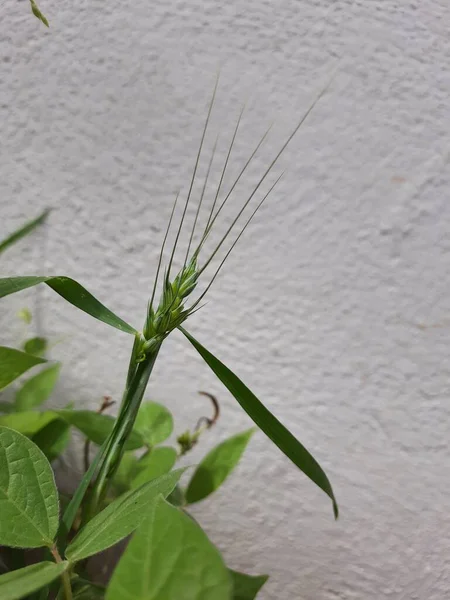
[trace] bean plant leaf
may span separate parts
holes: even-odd
[[[177,453],[175,449],[171,447],[165,447],[161,446],[152,449],[142,456],[137,463],[133,471],[133,477],[130,483],[130,487],[134,489],[149,481],[157,478],[169,472],[173,467],[177,459]]]
[[[45,283],[58,294],[70,303],[95,318],[103,322],[124,332],[134,335],[137,333],[135,329],[117,316],[101,303],[81,285],[73,279],[63,276],[50,277],[36,276],[24,276],[20,277],[0,278],[0,298],[1,298],[39,284],[40,283]]]
[[[202,500],[217,490],[237,465],[242,455],[245,450],[252,435],[255,431],[255,427],[246,431],[233,436],[223,442],[210,451],[197,467],[190,481],[185,493],[187,502],[191,504]]]
[[[185,497],[184,492],[180,485],[177,485],[171,493],[167,498],[167,501],[174,506],[179,507],[185,507],[187,504]]]
[[[173,418],[169,410],[163,405],[153,402],[144,402],[141,406],[136,419],[135,427],[141,434],[147,444],[151,446],[159,444],[165,441],[173,433]]]
[[[10,402],[0,401],[0,413],[7,414],[14,412],[15,408],[13,403]]]
[[[37,407],[48,400],[58,380],[61,367],[61,363],[56,363],[38,373],[26,381],[21,388],[17,391],[15,399],[15,406],[17,411],[27,411]]]
[[[131,452],[125,452],[122,457],[117,470],[114,476],[114,484],[118,491],[122,492],[126,491],[130,489],[131,482],[136,472],[136,467],[138,463],[138,460],[135,455]]]
[[[52,411],[39,412],[35,411],[27,411],[25,412],[14,412],[10,414],[0,416],[0,426],[11,428],[27,436],[32,436],[49,424],[52,421],[58,418],[56,413]]]
[[[229,569],[229,570],[233,583],[233,600],[254,600],[258,593],[269,578],[267,575],[256,576],[252,576]]]
[[[0,243],[0,254],[6,250],[15,243],[25,237],[40,225],[44,223],[50,211],[49,209],[46,209],[36,218],[28,222],[19,228],[2,241]]]
[[[149,482],[136,489],[124,494],[114,501],[85,525],[68,546],[66,552],[66,557],[72,562],[78,561],[93,555],[112,546],[133,532],[139,525],[148,513],[152,505],[160,495],[167,496],[173,489],[184,471],[184,469],[179,469]]]
[[[45,25],[49,28],[49,24],[48,21],[39,8],[36,3],[35,0],[30,0],[32,13]]]
[[[0,390],[4,388],[24,373],[34,366],[46,362],[45,359],[22,352],[16,349],[3,346],[0,346]]]
[[[102,445],[109,435],[114,425],[115,419],[111,416],[98,413],[94,411],[61,409],[55,412],[68,423],[78,429],[91,441],[98,445]],[[125,444],[125,450],[135,450],[144,446],[144,441],[138,432],[132,431]]]
[[[106,600],[160,600],[164,599],[203,600],[207,599],[222,600],[230,600],[232,591],[231,577],[218,550],[209,540],[204,531],[185,513],[161,499],[152,505],[151,511],[133,536],[115,570],[106,594]]]
[[[70,425],[65,421],[61,419],[55,419],[50,422],[33,436],[32,440],[42,451],[50,462],[56,459],[67,447],[70,441]]]
[[[103,600],[105,591],[105,588],[91,582],[83,579],[77,576],[71,582],[72,586],[73,600]]]
[[[51,545],[58,529],[59,515],[59,501],[52,468],[44,455],[34,443],[20,433],[4,427],[0,427],[0,545],[16,547],[34,548]]]
[[[179,328],[213,371],[256,424],[300,470],[301,470],[329,496],[332,501],[335,518],[338,518],[338,507],[331,484],[326,474],[311,454],[292,434],[258,399],[233,372],[188,333],[183,327]]]
[[[48,342],[46,338],[42,337],[34,337],[29,339],[25,342],[23,346],[23,350],[27,353],[32,354],[36,356],[43,356],[46,351],[48,346]]]
[[[0,576],[0,596],[1,600],[19,600],[40,589],[53,581],[63,573],[69,566],[68,562],[55,563],[47,561],[35,564],[19,569],[13,571]]]

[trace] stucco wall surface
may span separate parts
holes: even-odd
[[[341,518],[334,523],[330,503],[260,432],[254,438],[238,470],[217,495],[194,511],[233,568],[272,575],[261,600],[444,600],[450,595],[450,404],[450,231],[449,170],[450,8],[447,0],[398,1],[210,0],[40,1],[52,27],[47,31],[29,13],[28,3],[8,0],[1,5],[0,42],[1,161],[0,166],[1,230],[7,232],[49,204],[54,208],[47,227],[5,255],[1,272],[66,274],[77,279],[120,315],[139,326],[143,319],[159,248],[176,189],[186,192],[216,71],[222,67],[218,97],[200,170],[203,175],[216,132],[221,132],[218,155],[206,201],[210,201],[242,101],[248,100],[242,128],[225,182],[228,187],[267,126],[274,121],[270,138],[220,222],[217,237],[231,222],[233,212],[317,94],[333,78],[330,86],[274,171],[287,170],[283,181],[264,206],[212,288],[207,305],[192,318],[190,330],[237,373],[316,456],[331,477],[341,508]],[[95,407],[104,393],[120,398],[131,339],[79,312],[46,289],[3,300],[0,318],[3,343],[16,343],[22,331],[13,314],[26,304],[36,312],[35,327],[57,341],[51,354],[64,362],[59,402]],[[193,463],[216,441],[249,426],[250,421],[179,334],[174,334],[163,349],[148,396],[166,403],[176,416],[178,432],[193,426],[206,407],[197,390],[205,389],[218,395],[223,414],[216,429],[190,457]],[[69,469],[81,469],[74,454],[68,458]]]

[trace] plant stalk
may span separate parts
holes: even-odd
[[[107,491],[108,484],[118,467],[124,452],[124,444],[132,430],[151,374],[160,348],[160,344],[146,355],[143,361],[138,363],[134,370],[131,363],[136,361],[135,347],[133,348],[128,377],[129,382],[125,389],[121,407],[110,437],[108,444],[89,498],[88,507],[83,519],[83,524],[90,520],[97,512]]]
[[[62,581],[63,585],[65,600],[73,600],[72,590],[71,585],[70,578],[70,574],[68,571],[64,571],[61,576]],[[63,561],[59,552],[56,545],[55,545],[50,548],[51,553],[54,558],[56,563],[62,563]]]

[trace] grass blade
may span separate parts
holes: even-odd
[[[28,222],[0,242],[0,254],[6,250],[12,245],[29,234],[40,225],[44,223],[50,211],[49,209],[46,209],[36,218]]]
[[[304,473],[329,496],[332,501],[335,518],[338,518],[338,506],[330,483],[324,471],[310,453],[258,399],[235,374],[188,333],[184,328],[180,327],[180,329],[216,375],[228,389],[241,406],[258,426],[300,470]]]
[[[69,277],[61,276],[50,277],[36,276],[24,276],[18,277],[0,278],[0,298],[4,297],[9,295],[34,286],[40,283],[45,283],[58,294],[70,303],[93,317],[109,325],[129,334],[135,335],[138,332],[131,326],[117,316],[100,302],[82,286],[77,282]]]

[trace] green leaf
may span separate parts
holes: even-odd
[[[4,427],[0,427],[0,545],[19,547],[34,548],[51,545],[58,529],[59,513],[59,502],[53,472],[48,461],[36,445],[20,433]]]
[[[0,389],[3,389],[25,372],[34,366],[46,362],[45,359],[40,358],[12,348],[0,346],[0,363],[1,367],[0,374]]]
[[[267,575],[256,576],[252,576],[235,571],[229,570],[233,583],[233,600],[254,600],[258,593],[269,578]]]
[[[186,506],[187,503],[185,498],[184,493],[180,485],[176,485],[174,489],[171,493],[167,498],[167,501],[174,506],[178,507],[182,507]]]
[[[225,480],[237,465],[252,435],[255,431],[255,427],[246,431],[231,437],[217,446],[207,454],[196,469],[191,479],[185,494],[187,502],[190,504],[197,502],[205,498],[218,489]]]
[[[171,493],[185,469],[178,469],[157,479],[150,481],[139,488],[123,494],[87,523],[75,537],[67,548],[66,557],[72,562],[81,560],[108,548],[127,536],[136,529],[148,513],[151,505],[161,494],[165,497]]]
[[[134,335],[137,333],[135,329],[117,316],[102,304],[82,286],[73,279],[63,276],[52,277],[32,276],[0,278],[0,298],[1,298],[39,284],[40,283],[45,283],[52,289],[70,303],[95,318],[103,322],[124,332]]]
[[[105,591],[105,588],[91,582],[83,579],[79,577],[75,577],[72,582],[73,600],[103,600]]]
[[[62,419],[55,419],[42,428],[33,436],[32,440],[41,450],[50,462],[54,460],[65,450],[69,443],[70,439],[70,425]]]
[[[3,252],[16,242],[23,238],[31,232],[45,221],[50,211],[51,210],[47,209],[36,218],[30,221],[18,229],[1,242],[0,243],[0,254]]]
[[[9,414],[13,412],[14,412],[15,408],[13,403],[9,402],[0,401],[0,413]]]
[[[31,311],[27,308],[23,308],[18,311],[17,316],[20,320],[22,320],[25,324],[30,325],[32,321],[32,315]]]
[[[150,513],[134,535],[114,572],[106,594],[106,600],[161,600],[165,599],[202,600],[230,600],[232,591],[231,577],[219,552],[209,540],[204,532],[186,513],[160,499],[152,506]]]
[[[16,413],[0,416],[0,425],[17,431],[27,436],[32,436],[42,429],[52,421],[57,419],[57,414],[52,411],[39,412],[35,411],[28,411],[26,412]]]
[[[133,472],[133,477],[130,485],[132,489],[136,488],[147,482],[157,478],[169,472],[173,467],[177,459],[177,453],[175,449],[171,447],[156,447],[143,455],[137,463]]]
[[[22,412],[35,408],[48,400],[58,380],[61,367],[61,363],[56,363],[38,373],[26,381],[16,394],[15,401],[16,410]]]
[[[55,412],[68,423],[78,429],[91,441],[98,445],[102,445],[109,435],[114,425],[115,419],[108,415],[101,414],[95,411],[83,410],[76,411],[74,410],[62,409]],[[125,450],[135,450],[144,446],[144,441],[140,435],[134,430],[130,435],[125,443]]]
[[[49,28],[49,24],[48,21],[41,11],[40,10],[35,1],[36,0],[30,0],[32,13],[45,25]]]
[[[151,446],[159,444],[166,440],[171,434],[173,430],[173,417],[167,408],[160,404],[153,402],[143,402],[137,416],[135,426],[136,430],[140,432],[146,443]]]
[[[131,482],[135,473],[135,470],[138,463],[138,460],[132,452],[125,452],[120,461],[119,466],[114,476],[114,484],[119,491],[122,492],[129,490]]]
[[[188,333],[183,327],[179,328],[213,371],[235,398],[241,406],[258,426],[297,467],[301,470],[329,496],[332,501],[335,518],[338,518],[338,506],[329,479],[318,463],[310,453],[258,399],[235,374]]]
[[[33,592],[52,582],[68,568],[69,564],[68,562],[55,563],[51,562],[41,562],[5,574],[0,576],[0,596],[1,600],[19,600],[27,596]]]
[[[43,356],[46,351],[48,346],[48,342],[46,338],[42,337],[34,337],[29,339],[25,342],[23,346],[23,350],[27,353],[37,356]]]

